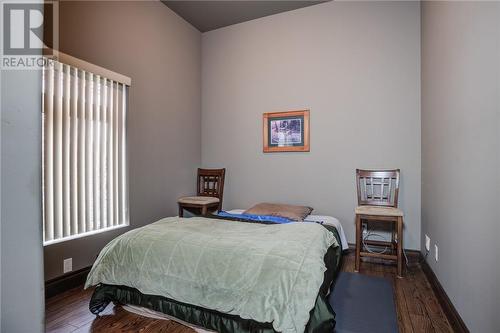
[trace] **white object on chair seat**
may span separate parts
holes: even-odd
[[[178,199],[178,203],[191,204],[198,204],[202,205],[207,204],[212,204],[219,203],[219,199],[215,197],[201,196],[189,196],[187,197],[182,197]]]
[[[402,217],[403,213],[400,209],[392,207],[362,205],[355,208],[355,214],[363,215],[384,216],[391,216]]]

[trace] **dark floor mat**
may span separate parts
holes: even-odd
[[[329,300],[336,314],[336,333],[387,333],[398,332],[397,317],[395,308],[393,287],[388,279],[380,277],[375,277],[354,273],[341,272],[338,277],[335,285],[330,295]]]

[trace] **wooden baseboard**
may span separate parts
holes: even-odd
[[[449,322],[453,329],[457,333],[468,333],[470,332],[449,298],[444,289],[437,278],[437,277],[427,262],[427,261],[422,258],[421,262],[421,266],[423,271],[432,287],[433,290]]]
[[[72,272],[68,273],[45,282],[45,298],[49,298],[84,284],[86,280],[88,273],[90,272],[91,266]]]

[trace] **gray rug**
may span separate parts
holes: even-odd
[[[353,273],[341,272],[338,277],[335,285],[329,297],[329,301],[333,308],[336,314],[336,333],[387,333],[398,332],[397,318],[394,300],[393,288],[389,280],[379,277],[374,277]]]

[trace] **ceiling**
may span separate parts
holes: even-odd
[[[190,23],[200,31],[205,32],[227,26],[283,12],[305,7],[329,1],[330,0],[312,0],[308,1],[292,0],[257,0],[251,1],[245,0],[219,1],[203,0],[205,1],[177,0],[163,0],[162,2],[184,19]]]

